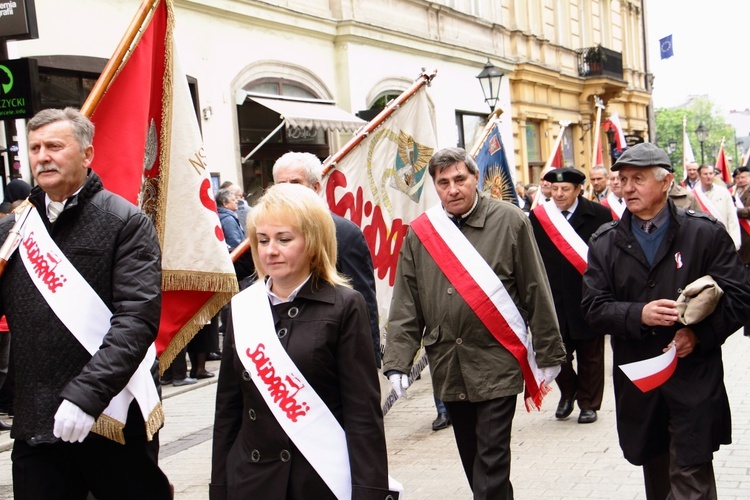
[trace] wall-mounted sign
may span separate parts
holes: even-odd
[[[39,38],[38,33],[37,23],[34,0],[18,0],[12,1],[0,0],[0,38],[5,39],[19,40],[34,39]]]
[[[41,102],[38,81],[39,83],[37,60],[25,58],[12,60],[0,60],[0,120],[31,118],[41,108]]]

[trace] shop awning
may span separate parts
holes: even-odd
[[[287,128],[321,128],[328,131],[336,130],[353,133],[367,123],[367,122],[344,110],[339,108],[329,101],[279,99],[260,97],[253,95],[247,95],[246,98],[278,113],[285,124]]]

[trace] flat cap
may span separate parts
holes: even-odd
[[[625,150],[610,170],[617,171],[621,168],[626,166],[633,167],[648,168],[656,166],[661,167],[673,173],[673,169],[669,157],[665,151],[652,143],[643,142],[635,145]]]
[[[568,182],[577,185],[582,184],[585,180],[585,174],[575,168],[569,167],[564,167],[551,170],[543,176],[543,180],[553,183],[560,182]]]

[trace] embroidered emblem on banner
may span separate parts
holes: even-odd
[[[395,161],[395,173],[392,178],[391,182],[391,186],[407,194],[412,201],[418,202],[422,192],[422,188],[425,180],[426,167],[432,154],[433,149],[422,145],[416,142],[412,136],[400,130],[397,141],[398,146]]]
[[[489,142],[489,153],[491,157],[493,155],[502,148],[499,141],[497,137],[493,135],[490,139]]]

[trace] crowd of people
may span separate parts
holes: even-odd
[[[158,465],[159,431],[163,424],[159,384],[185,385],[217,375],[206,370],[206,360],[219,358],[209,498],[396,499],[403,490],[389,475],[379,376],[398,397],[406,395],[417,352],[426,349],[441,429],[451,426],[466,478],[476,499],[511,499],[511,431],[519,393],[528,408],[538,407],[554,382],[561,391],[555,417],[565,421],[579,407],[578,424],[594,425],[603,399],[605,337],[611,336],[617,427],[624,458],[643,469],[646,498],[716,498],[712,453],[731,441],[730,407],[724,386],[721,344],[743,324],[748,335],[750,291],[750,168],[737,168],[732,186],[721,186],[710,166],[688,165],[685,181],[676,183],[668,154],[647,142],[627,148],[610,169],[595,165],[587,175],[572,166],[545,171],[538,186],[517,185],[519,207],[479,191],[479,169],[473,157],[460,147],[436,150],[427,168],[440,202],[412,221],[400,252],[382,360],[373,264],[367,243],[357,225],[330,212],[320,196],[321,163],[313,154],[293,152],[281,156],[273,167],[274,184],[249,208],[241,187],[227,182],[214,194],[228,253],[248,239],[250,250],[234,262],[241,291],[197,336],[160,379],[154,347],[161,305],[161,252],[152,222],[134,206],[106,190],[91,166],[94,125],[76,109],[44,110],[28,122],[29,159],[36,187],[9,184],[5,201],[19,203],[12,215],[0,219],[0,238],[19,234],[19,244],[0,281],[0,356],[0,387],[9,388],[13,397],[0,400],[13,424],[0,419],[0,431],[11,426],[14,498],[171,498],[174,490]],[[673,355],[675,372],[647,391],[637,386],[618,366]],[[723,292],[716,299],[694,299],[687,307],[701,307],[700,316],[687,315],[677,296],[691,284],[707,279]]]

